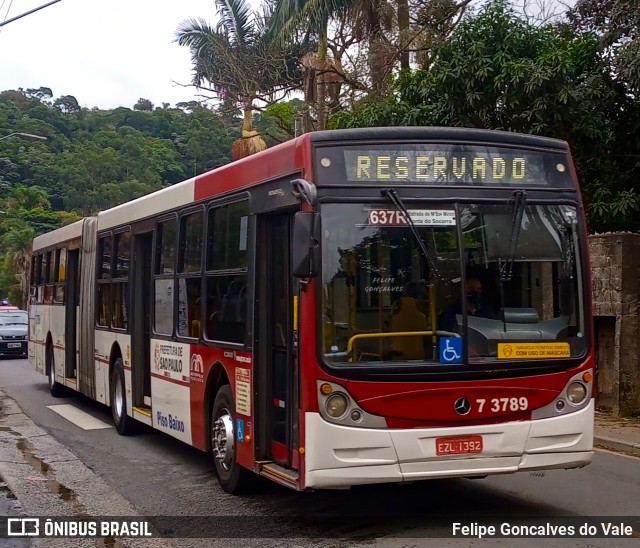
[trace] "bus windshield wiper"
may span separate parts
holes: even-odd
[[[515,200],[513,211],[510,242],[506,258],[500,261],[500,281],[511,281],[513,274],[513,264],[515,260],[515,255],[517,251],[518,240],[521,229],[522,221],[526,203],[526,192],[523,190],[518,190],[514,192]]]
[[[440,279],[441,277],[437,268],[435,259],[418,232],[415,224],[411,218],[407,209],[401,200],[395,189],[386,188],[381,191],[383,195],[386,195],[399,211],[403,214],[412,233],[419,247],[422,254],[436,277]]]

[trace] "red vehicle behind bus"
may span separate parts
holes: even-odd
[[[569,148],[563,141],[511,133],[449,128],[375,128],[312,133],[36,238],[33,243],[29,358],[36,369],[46,374],[54,397],[69,387],[111,407],[117,431],[127,435],[137,420],[204,451],[211,451],[222,488],[233,493],[245,487],[253,472],[298,490],[462,476],[469,477],[529,470],[582,467],[592,460],[594,359],[585,217]]]

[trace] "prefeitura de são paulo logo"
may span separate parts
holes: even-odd
[[[202,358],[200,354],[194,354],[191,356],[190,367],[190,378],[192,382],[198,382],[202,383],[204,380],[204,371],[203,362]]]

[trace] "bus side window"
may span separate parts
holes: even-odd
[[[238,276],[220,276],[210,277],[207,281],[207,294],[209,298],[207,309],[207,324],[206,335],[208,339],[240,343],[244,342],[246,331],[246,275]]]
[[[212,209],[208,211],[206,262],[207,275],[206,286],[207,302],[205,335],[208,339],[238,343],[244,343],[246,335],[247,305],[247,240],[248,202],[242,201]]]
[[[109,327],[111,322],[111,314],[110,310],[111,300],[111,287],[110,282],[112,274],[112,238],[111,234],[99,237],[97,263],[98,268],[97,277],[97,299],[96,320],[97,326]]]
[[[199,338],[201,333],[201,301],[200,296],[201,290],[203,237],[204,221],[203,210],[198,210],[181,216],[178,253],[177,281],[178,285],[178,312],[177,335],[185,337]]]
[[[173,335],[175,286],[174,280],[175,272],[175,255],[177,240],[177,219],[173,217],[157,223],[156,227],[155,242],[154,297],[154,331],[159,334],[168,335]]]

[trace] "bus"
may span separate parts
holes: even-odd
[[[124,436],[142,423],[211,454],[221,487],[232,494],[248,488],[256,473],[295,490],[346,488],[357,485],[459,477],[473,478],[524,471],[583,467],[592,460],[594,419],[594,352],[586,221],[577,178],[567,142],[543,137],[477,129],[422,127],[387,127],[314,132],[34,238],[29,309],[29,360],[46,377],[53,397],[70,389],[111,407],[115,429]]]

